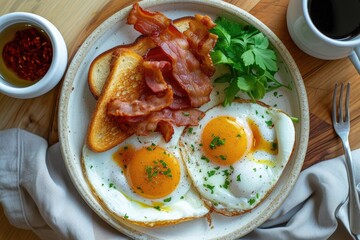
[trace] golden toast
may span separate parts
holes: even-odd
[[[155,45],[151,39],[147,37],[141,36],[133,43],[126,45],[118,46],[108,50],[96,57],[93,61],[90,66],[88,77],[88,82],[90,90],[96,99],[100,96],[103,87],[110,73],[112,66],[114,65],[113,60],[113,52],[117,49],[121,48],[126,49],[133,51],[141,56],[144,56],[148,50],[155,47]]]
[[[143,80],[143,60],[142,56],[129,49],[123,48],[117,48],[112,54],[115,59],[108,78],[103,88],[103,91],[98,100],[94,111],[91,118],[87,136],[87,141],[88,147],[94,151],[99,152],[105,151],[115,146],[127,138],[130,133],[122,131],[115,119],[107,114],[107,105],[110,100],[116,97],[128,101],[135,100],[140,97],[145,87],[145,83]]]

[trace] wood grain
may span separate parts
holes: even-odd
[[[63,36],[67,45],[69,56],[69,63],[78,49],[89,34],[103,21],[122,8],[131,4],[133,0],[114,1],[68,0],[57,1],[53,0],[15,0],[11,1],[5,0],[0,0],[0,14],[18,11],[24,11],[38,14],[48,19],[59,29]],[[0,93],[0,130],[17,127],[30,131],[47,139],[50,145],[58,141],[57,110],[58,95],[61,87],[61,82],[55,89],[44,95],[33,99],[23,100],[13,99]],[[35,234],[28,230],[21,230],[11,226],[4,214],[3,210],[0,205],[0,240],[16,240],[14,239],[34,240],[39,238]],[[229,0],[227,1],[248,11],[252,9],[260,0]]]

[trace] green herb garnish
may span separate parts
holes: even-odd
[[[211,192],[212,195],[214,192],[214,188],[215,186],[208,184],[203,184],[204,187],[209,189]]]
[[[272,120],[269,120],[264,122],[266,123],[268,127],[273,127],[273,123]]]
[[[208,176],[209,177],[214,176],[216,172],[215,170],[212,170],[207,172]]]
[[[225,144],[225,139],[220,139],[220,137],[218,136],[212,136],[213,138],[210,144],[209,145],[210,149],[216,149],[216,148]]]
[[[152,180],[158,173],[158,169],[156,167],[146,166],[145,169],[147,176],[148,180],[151,181],[152,181]]]
[[[249,199],[248,201],[249,205],[250,205],[254,204],[256,200],[254,199]]]
[[[241,174],[238,174],[237,177],[237,181],[241,181]]]
[[[211,162],[210,161],[206,156],[201,156],[201,160],[203,160],[207,162]]]
[[[275,52],[270,46],[268,38],[255,27],[238,23],[222,17],[215,19],[216,26],[210,31],[218,36],[218,40],[216,45],[211,53],[212,60],[215,65],[224,64],[229,67],[229,71],[225,74],[215,79],[215,83],[228,83],[229,85],[225,90],[225,98],[223,105],[230,105],[240,90],[245,93],[254,101],[263,98],[266,93],[283,86],[290,88],[279,82],[275,79],[274,74],[278,71],[277,58]]]

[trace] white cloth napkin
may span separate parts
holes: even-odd
[[[0,130],[0,202],[4,208],[5,214],[12,225],[24,229],[30,229],[42,239],[82,239],[86,240],[105,239],[129,239],[112,228],[97,216],[84,202],[72,184],[61,156],[60,145],[56,144],[48,148],[48,144],[43,138],[19,129]],[[258,239],[317,239],[328,239],[337,228],[339,220],[343,223],[346,229],[349,229],[347,195],[348,197],[348,185],[343,156],[319,163],[303,171],[300,176],[293,190],[281,207],[267,222],[243,238],[247,240]],[[357,183],[360,183],[360,149],[352,152],[352,154],[358,175]]]

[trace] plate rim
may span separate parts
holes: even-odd
[[[138,3],[144,8],[173,3],[194,3],[214,7],[236,16],[246,22],[254,26],[264,33],[269,39],[271,43],[277,50],[290,70],[289,73],[292,77],[296,91],[299,95],[298,101],[300,112],[300,136],[296,161],[291,171],[291,175],[287,182],[281,189],[281,197],[278,197],[277,201],[273,200],[274,205],[271,210],[264,213],[259,217],[254,219],[249,223],[253,223],[257,226],[266,221],[281,205],[294,186],[299,175],[305,159],[309,136],[309,110],[305,86],[299,70],[293,58],[285,46],[277,36],[263,23],[255,17],[246,11],[232,4],[223,1],[213,0],[181,0],[175,2],[171,0],[146,0]],[[121,9],[106,19],[95,28],[80,46],[69,65],[64,78],[60,93],[58,117],[59,126],[58,131],[62,155],[64,161],[70,178],[80,195],[88,206],[99,216],[105,221],[122,233],[135,238],[149,237],[153,239],[157,239],[152,236],[145,234],[134,229],[128,229],[124,223],[120,223],[107,214],[107,216],[100,214],[94,203],[90,203],[86,196],[85,188],[80,182],[71,168],[71,155],[68,151],[70,148],[68,139],[69,135],[66,121],[67,117],[67,110],[69,107],[69,100],[77,71],[80,67],[88,51],[96,40],[101,37],[97,33],[102,32],[112,26],[111,23],[118,19],[122,19],[127,16],[133,4]],[[224,236],[229,239],[245,235],[253,230],[255,227],[246,227],[243,229],[239,229]]]

